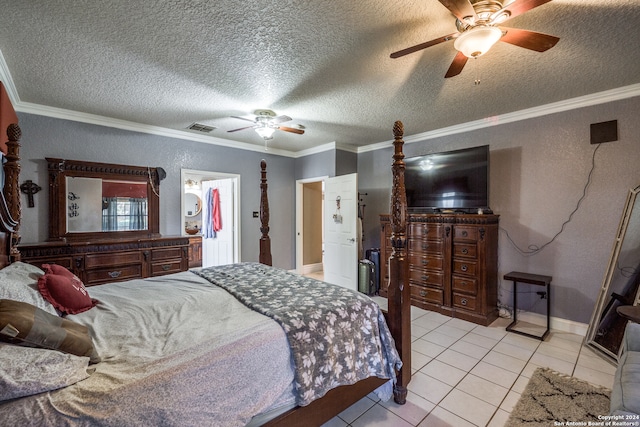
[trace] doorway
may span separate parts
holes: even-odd
[[[202,267],[240,262],[240,232],[241,228],[240,219],[240,175],[208,171],[181,169],[181,182],[183,186],[181,197],[182,214],[184,219],[183,234],[188,236],[187,229],[199,228],[198,235],[202,237]],[[217,198],[221,221],[217,225],[217,230],[212,230],[211,226],[210,203],[207,207],[206,201],[211,199],[214,189],[217,194]],[[193,195],[197,196],[202,207],[196,214],[192,208]]]
[[[319,276],[323,271],[324,244],[323,240],[324,228],[324,181],[327,176],[296,180],[296,271],[300,274]]]

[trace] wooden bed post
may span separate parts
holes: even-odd
[[[260,205],[260,217],[261,225],[260,230],[262,234],[260,241],[260,245],[259,262],[263,264],[271,266],[272,264],[272,258],[269,231],[269,207],[267,193],[266,162],[263,158],[260,163],[261,167],[261,179],[260,188],[261,192]]]
[[[6,160],[4,167],[5,181],[3,189],[3,194],[8,206],[10,215],[15,222],[11,236],[10,249],[9,255],[11,262],[20,261],[20,253],[17,246],[20,241],[19,231],[21,212],[21,204],[19,186],[20,161],[19,153],[21,133],[20,127],[16,124],[10,124],[7,129],[8,141],[6,145],[7,149]]]
[[[402,138],[404,131],[402,121],[396,121],[393,128],[394,138],[394,150],[392,170],[393,179],[390,209],[392,254],[389,259],[390,276],[388,288],[388,317],[390,330],[395,340],[395,344],[403,364],[397,375],[397,382],[394,389],[394,400],[399,404],[406,403],[407,387],[411,378],[411,352],[410,309],[409,266],[407,256],[407,242],[406,238],[407,222],[407,206],[404,176],[405,166],[402,149],[404,142]]]

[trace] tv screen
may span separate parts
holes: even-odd
[[[445,211],[474,212],[480,209],[489,210],[489,145],[425,155],[405,159],[405,183],[408,207],[414,212],[436,212]]]

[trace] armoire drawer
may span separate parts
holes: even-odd
[[[477,259],[477,248],[476,244],[467,244],[455,243],[453,246],[453,256],[456,257],[468,258]]]
[[[456,225],[454,228],[454,240],[469,240],[478,241],[478,228],[469,226],[460,226]]]
[[[142,269],[142,263],[134,265],[125,265],[115,266],[111,268],[105,268],[85,271],[86,279],[85,285],[99,284],[139,278],[143,278]]]
[[[438,287],[442,287],[444,283],[444,276],[442,272],[427,271],[420,269],[415,269],[409,268],[409,281],[421,285],[430,285]]]
[[[182,271],[181,266],[181,259],[175,259],[173,260],[167,260],[163,262],[152,263],[151,268],[151,276],[158,276],[167,274],[176,273]]]
[[[455,293],[453,295],[453,306],[458,308],[462,308],[467,310],[474,311],[476,310],[476,303],[477,301],[475,297],[466,295],[462,295]]]
[[[409,234],[413,237],[420,238],[433,239],[437,239],[442,237],[442,232],[443,226],[439,224],[430,224],[410,223],[409,228]]]
[[[135,264],[142,263],[141,254],[139,251],[130,251],[126,252],[102,253],[88,254],[83,258],[85,259],[84,266],[85,270],[104,267],[118,266],[130,264]]]
[[[442,240],[429,240],[409,238],[408,248],[410,253],[414,252],[423,253],[429,253],[438,254],[442,253],[443,249],[443,244]]]
[[[476,276],[477,269],[477,265],[475,261],[464,260],[454,259],[453,262],[453,268],[452,270],[454,274],[461,274],[465,275]]]
[[[443,291],[440,289],[436,289],[429,287],[410,284],[410,288],[411,294],[411,298],[417,301],[426,302],[441,305],[443,304]]]
[[[477,294],[477,282],[475,278],[472,278],[453,275],[453,281],[452,288],[454,292],[460,292],[475,295]]]
[[[442,271],[443,267],[443,259],[439,257],[431,256],[427,256],[415,254],[409,254],[409,262],[410,266],[416,268],[420,268],[432,270]]]

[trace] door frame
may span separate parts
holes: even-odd
[[[190,178],[199,181],[205,180],[234,179],[234,244],[233,263],[241,262],[241,235],[240,194],[241,175],[237,174],[209,171],[186,169],[181,169],[181,197],[180,201],[181,207],[181,214],[182,226],[181,224],[182,235],[189,236],[185,231],[184,222],[185,215],[184,206],[184,198],[185,194],[184,185],[185,181]]]
[[[318,182],[322,182],[329,177],[327,176],[319,176],[321,177],[308,178],[296,180],[296,212],[295,216],[296,220],[296,240],[295,245],[296,251],[296,272],[300,274],[304,274],[303,255],[303,242],[304,218],[303,211],[304,213],[303,204],[303,190],[304,184]]]

